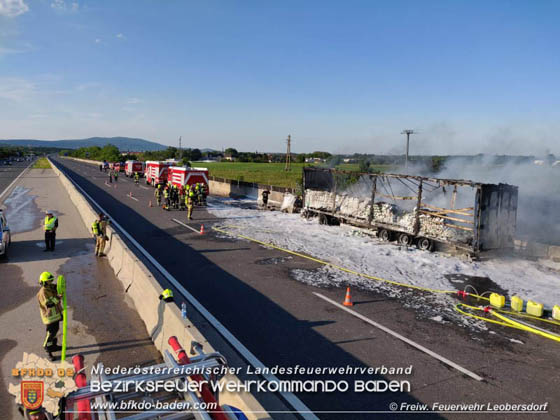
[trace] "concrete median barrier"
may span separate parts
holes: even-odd
[[[162,288],[142,261],[138,259],[116,230],[108,226],[108,233],[109,239],[106,249],[107,258],[117,277],[121,283],[126,293],[131,299],[137,312],[143,321],[157,349],[163,353],[166,349],[175,354],[168,344],[169,337],[176,336],[181,344],[188,350],[192,340],[202,344],[205,352],[210,353],[216,351],[189,319],[184,320],[181,315],[180,309],[174,304],[162,302],[159,298]],[[245,413],[249,419],[270,419],[261,404],[249,393],[237,393],[221,392],[220,397],[220,404],[225,404],[237,407]],[[89,231],[92,221],[97,217],[97,213],[67,177],[53,164],[53,169],[67,191],[71,200],[79,211],[85,226]],[[221,381],[235,381],[239,379],[233,375],[227,375]],[[99,164],[99,162],[87,161],[89,163]]]

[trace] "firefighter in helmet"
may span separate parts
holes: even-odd
[[[57,334],[59,330],[59,324],[62,319],[62,309],[60,301],[60,297],[57,292],[57,287],[54,281],[54,277],[52,273],[46,271],[40,274],[39,281],[41,287],[37,295],[42,320],[46,327],[46,335],[43,346],[48,355],[50,361],[54,361],[55,357],[52,352],[59,351],[63,348],[57,344]]]
[[[190,189],[185,198],[185,202],[187,209],[187,216],[188,220],[192,220],[192,216],[194,201],[194,192]]]
[[[139,182],[139,174],[140,173],[136,172],[134,174],[134,181],[137,186]]]
[[[161,188],[161,184],[158,184],[155,190],[154,194],[156,198],[156,200],[158,207],[161,205],[161,194],[162,196]]]
[[[92,233],[96,239],[95,256],[104,256],[104,251],[107,239],[108,239],[106,232],[108,223],[108,219],[104,215],[103,213],[99,213],[98,219],[95,220],[92,224]]]
[[[165,201],[163,208],[164,210],[168,210],[169,208],[169,187],[170,186],[166,185],[163,190],[163,193]]]
[[[164,301],[167,302],[173,302],[174,295],[171,289],[166,289],[160,294],[159,299]]]

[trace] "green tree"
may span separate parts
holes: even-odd
[[[195,161],[197,161],[201,159],[202,158],[202,154],[200,150],[197,148],[193,149],[192,149],[191,153],[190,160]]]
[[[238,152],[235,148],[227,148],[224,153],[227,155],[231,155],[234,158],[238,157],[239,153]]]

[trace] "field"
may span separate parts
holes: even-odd
[[[211,176],[235,180],[283,187],[296,188],[301,184],[303,168],[311,164],[297,163],[292,163],[291,171],[284,171],[285,163],[262,163],[240,162],[192,162],[193,166],[208,168]],[[338,169],[352,171],[358,171],[358,164],[342,164],[337,166]],[[376,165],[375,168],[382,171],[388,170],[389,165]]]
[[[43,158],[39,158],[34,164],[32,168],[35,169],[51,169],[51,166],[47,159],[42,157]]]

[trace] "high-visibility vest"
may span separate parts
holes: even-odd
[[[100,230],[99,222],[97,220],[92,223],[92,231],[94,235],[99,235],[99,228]]]
[[[54,215],[51,219],[47,216],[46,215],[44,223],[44,227],[45,231],[51,231],[55,228],[55,224],[57,219]]]

